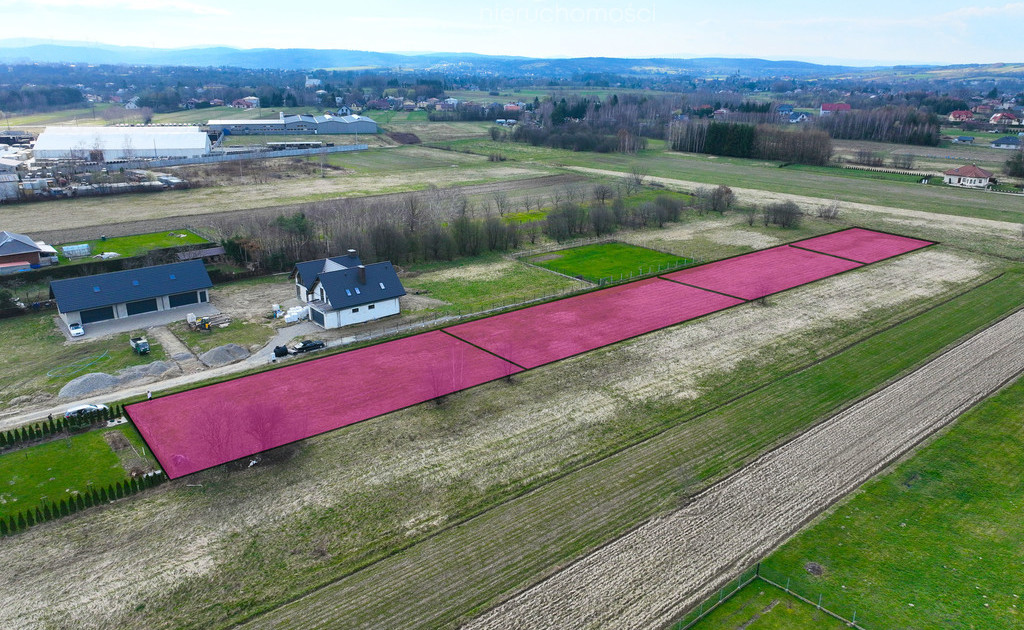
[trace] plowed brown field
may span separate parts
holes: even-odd
[[[1024,370],[1024,312],[1017,312],[905,377],[763,457],[695,498],[691,504],[668,516],[652,520],[467,625],[471,628],[646,628],[662,626],[715,591],[721,585],[774,548],[820,512]]]

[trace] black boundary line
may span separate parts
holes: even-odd
[[[309,362],[329,359],[342,354],[355,353],[389,343],[427,334],[435,331],[426,331],[403,337],[385,340],[377,343],[332,355],[298,363],[292,363],[288,365],[284,365],[248,375],[227,379],[199,387],[172,393],[165,396],[161,396],[158,398],[165,398],[188,394],[194,391],[203,389],[235,381],[244,378],[278,370],[286,370],[290,368],[296,368]],[[562,357],[546,363],[541,364],[535,367],[540,367],[554,364],[560,361],[574,357],[582,354],[618,343],[634,339],[646,334],[659,331],[675,325],[697,320],[708,315],[719,313],[744,304],[750,303],[750,301],[744,301],[737,304],[713,311],[688,319],[640,333],[600,346]],[[135,403],[131,403],[123,406],[124,412],[132,422],[133,425],[139,432],[147,446],[164,469],[163,471],[171,480],[178,479],[200,472],[230,463],[237,460],[257,454],[253,453],[229,460],[172,478],[167,472],[165,464],[156,453],[138,425],[131,416],[128,410],[128,406],[142,405],[150,401],[140,401]],[[325,433],[377,418],[390,413],[403,410],[416,405],[438,398],[440,396],[436,396],[422,401],[394,409],[347,424],[323,431],[287,442],[281,444],[272,448],[284,446]],[[552,303],[580,296],[584,294],[626,285],[647,280],[659,279],[680,284],[684,284],[659,275],[643,277],[609,287],[599,287],[585,293],[579,293],[552,300]],[[790,287],[756,298],[761,299],[796,288],[809,285],[822,280],[840,275],[869,265],[861,263],[857,267],[801,284]],[[688,269],[696,268],[762,251],[766,251],[791,245],[791,243],[784,243],[779,245],[751,252],[745,252],[728,257],[687,268]],[[843,232],[857,228],[866,231],[883,233],[893,236],[904,238],[914,238],[867,228],[861,228],[858,226],[852,226],[817,236],[823,236]],[[469,387],[451,392],[448,395],[472,389],[477,386],[485,384],[505,378],[505,374],[489,380],[483,381]],[[530,304],[518,309],[507,311],[509,313],[539,305],[535,304]],[[509,362],[514,365],[519,365],[514,362],[493,353],[487,352],[498,358]],[[445,329],[446,327],[435,329],[436,331],[451,335]],[[494,317],[505,313],[499,313],[477,319],[485,319],[489,317]],[[912,250],[889,257],[891,258],[918,250]],[[743,299],[737,297],[725,294],[720,294],[726,297],[737,299]],[[701,287],[692,287],[713,293],[717,293]],[[816,237],[811,237],[792,242],[799,242],[809,240]],[[454,337],[468,344],[462,338]],[[927,242],[922,239],[913,239],[915,240]],[[668,273],[676,273],[681,270],[670,272]],[[935,241],[930,244],[937,244]],[[475,319],[468,321],[478,321]],[[451,327],[457,326],[457,323]],[[522,371],[528,371],[528,368]]]
[[[747,299],[737,296],[695,285],[683,282],[664,276],[657,276],[661,279],[676,284],[712,293],[731,298],[740,300],[745,303],[752,301]]]
[[[789,244],[789,247],[811,253],[828,256],[842,260],[856,263],[863,265],[874,264],[872,263],[859,260],[826,252],[815,250],[795,244]],[[913,251],[912,249],[907,251]]]
[[[229,624],[229,628],[239,628],[284,607],[292,604],[369,568],[412,547],[438,537],[449,530],[459,527],[505,504],[522,499],[533,494],[549,484],[592,467],[630,449],[652,441],[672,428],[668,427],[645,438],[616,450],[578,468],[558,474],[542,486],[529,488],[525,492],[455,522],[451,522],[420,540],[408,543],[387,555],[313,588],[280,604],[273,609],[258,612],[245,619]],[[806,365],[792,370],[767,383],[755,387],[718,404],[683,421],[688,423],[707,416],[745,397],[769,387],[775,382],[805,371],[847,351],[851,348],[928,313],[993,282],[1004,276],[1004,272],[945,299],[917,313],[904,317],[880,330],[837,350]],[[840,405],[832,411],[831,415],[808,426],[809,430],[908,375],[916,369],[964,343],[982,331],[973,331],[928,356],[918,365],[902,372],[880,384],[861,397]],[[491,609],[550,579],[586,557],[610,545],[620,538],[643,526],[648,521],[643,521],[596,547],[534,583],[499,598]],[[738,469],[697,492],[682,507],[691,504],[692,500],[707,492],[712,485],[723,482],[739,473]],[[762,457],[788,444],[807,431],[802,431],[757,456]],[[986,329],[1024,309],[1019,307],[1011,310],[990,323]]]
[[[524,371],[528,370],[529,368],[519,364],[509,358],[500,355],[494,352],[476,344],[455,334],[444,328],[439,331],[461,342],[484,352],[501,360],[511,364],[519,368]]]

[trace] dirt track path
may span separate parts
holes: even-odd
[[[968,340],[909,375],[772,452],[698,496],[685,508],[647,523],[468,624],[467,628],[648,628],[664,626],[779,545],[812,518],[1024,370],[1024,311],[1020,311]]]

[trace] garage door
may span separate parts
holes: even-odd
[[[169,296],[169,305],[171,308],[198,303],[198,296],[196,291],[190,291],[192,292],[183,293]]]
[[[324,314],[320,312],[315,309],[310,309],[310,314],[313,321],[323,327],[325,327],[325,323]]]
[[[128,316],[151,312],[158,310],[157,299],[153,297],[153,299],[142,300],[133,302],[129,302],[126,304]]]
[[[115,318],[112,306],[97,308],[80,311],[81,323],[86,324]]]

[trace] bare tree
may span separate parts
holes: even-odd
[[[497,212],[500,217],[504,217],[509,208],[509,201],[507,193],[501,190],[495,190],[492,194],[492,198],[494,202]]]
[[[838,199],[834,199],[833,201],[826,205],[819,206],[817,214],[818,218],[831,221],[837,219],[839,216],[840,205]]]
[[[600,205],[604,206],[609,199],[614,195],[614,190],[609,186],[600,183],[593,188],[593,197]]]

